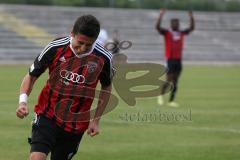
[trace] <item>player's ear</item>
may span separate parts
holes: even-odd
[[[71,34],[71,37],[74,37],[75,35],[71,30],[70,36]]]

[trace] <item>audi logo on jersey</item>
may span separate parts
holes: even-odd
[[[72,81],[70,82],[81,84],[85,82],[85,77],[82,75],[77,74],[79,73],[75,73],[71,71],[65,70],[61,70],[60,73],[61,78],[65,79],[63,80]]]

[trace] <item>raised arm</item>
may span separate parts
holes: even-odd
[[[165,9],[162,9],[161,8],[159,17],[155,26],[156,30],[161,34],[163,34],[167,31],[166,30],[164,27],[163,29],[161,25],[163,17],[165,13]]]
[[[188,28],[184,31],[187,35],[188,34],[194,30],[195,28],[195,22],[194,18],[193,13],[192,11],[189,11],[190,24],[189,28]]]

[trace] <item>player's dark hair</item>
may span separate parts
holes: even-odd
[[[79,34],[79,33],[89,37],[97,38],[99,34],[100,30],[100,24],[99,22],[94,16],[90,15],[82,15],[84,16],[80,16],[75,22],[73,26],[73,31],[72,29],[73,34]]]

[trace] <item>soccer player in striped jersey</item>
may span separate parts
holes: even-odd
[[[192,11],[189,12],[190,22],[190,27],[184,30],[180,30],[180,28],[179,19],[173,18],[175,19],[171,19],[171,28],[169,29],[163,28],[161,25],[162,19],[166,10],[162,9],[161,8],[159,17],[156,24],[156,29],[159,33],[160,34],[164,36],[165,44],[165,57],[167,61],[167,66],[168,70],[167,77],[167,81],[172,82],[173,86],[173,90],[171,92],[168,105],[172,107],[178,107],[179,105],[175,102],[174,102],[177,89],[178,79],[179,79],[182,68],[182,55],[184,40],[184,36],[187,35],[194,30],[195,26],[194,18],[193,15]],[[159,105],[163,105],[164,103],[162,95],[158,96],[158,101]],[[164,93],[165,88],[163,85],[163,88],[162,93]]]
[[[34,109],[36,116],[32,125],[32,135],[29,141],[31,147],[30,154],[30,160],[46,160],[47,155],[51,152],[51,160],[70,160],[76,153],[82,137],[85,131],[91,136],[96,136],[99,132],[99,124],[100,118],[104,111],[109,99],[111,90],[111,85],[113,76],[112,57],[111,53],[107,51],[104,47],[96,42],[100,29],[100,23],[93,15],[83,15],[77,19],[73,26],[70,36],[56,39],[49,43],[37,57],[26,75],[23,79],[20,92],[19,104],[15,114],[22,119],[30,113],[27,104],[27,99],[30,94],[35,82],[42,73],[47,69],[49,70],[49,77],[39,96]],[[99,100],[93,118],[90,117],[91,115],[90,109],[95,95],[95,89],[99,81],[101,84],[101,89],[99,95]]]

